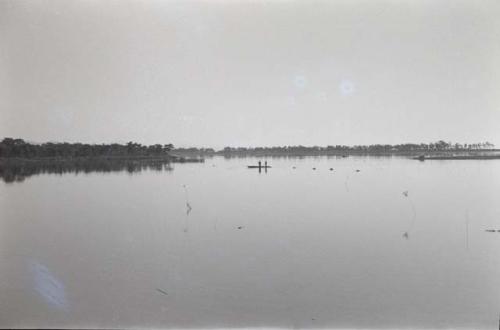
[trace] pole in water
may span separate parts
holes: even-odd
[[[186,214],[189,215],[190,211],[191,213],[192,208],[189,202],[189,200],[187,188],[185,184],[183,186],[185,191],[186,205]]]
[[[416,213],[415,208],[411,199],[409,196],[409,191],[407,190],[405,191],[403,191],[402,194],[405,198],[407,198],[411,206],[413,214],[413,217],[411,222],[408,228],[409,229],[402,234],[403,238],[407,240],[409,239],[410,231],[412,230],[414,223],[416,219]]]

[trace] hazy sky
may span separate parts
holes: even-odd
[[[177,146],[207,146],[308,145],[428,142],[440,139],[462,142],[490,141],[500,146],[500,1],[443,0],[415,1],[97,1],[2,1],[0,5],[0,136],[18,137],[37,142],[52,141],[171,143]]]

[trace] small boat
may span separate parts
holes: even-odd
[[[272,166],[268,165],[261,165],[263,166],[255,165],[248,165],[247,168],[251,169],[258,168],[256,169],[261,168],[272,168]]]
[[[260,160],[258,163],[258,165],[248,165],[247,168],[252,169],[256,168],[259,169],[265,168],[263,169],[271,168],[271,166],[269,165],[267,165],[267,161],[265,161],[263,165]]]

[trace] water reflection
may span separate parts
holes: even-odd
[[[0,256],[0,325],[5,328],[35,325],[47,328],[87,328],[91,326],[105,328],[262,328],[416,328],[487,328],[498,324],[498,309],[500,305],[500,238],[496,194],[500,189],[500,163],[479,161],[461,162],[421,162],[399,158],[341,158],[274,159],[268,176],[246,168],[260,159],[230,159],[214,157],[208,165],[178,166],[171,172],[145,171],[131,180],[125,168],[111,180],[104,180],[104,175],[48,177],[33,184],[19,185],[0,184],[0,203],[5,202],[0,218],[2,249]],[[39,264],[28,264],[28,275],[24,276],[25,262],[1,257],[11,254],[29,255]],[[464,229],[464,213],[471,218]],[[472,249],[465,250],[468,239]]]
[[[70,160],[59,160],[55,161],[51,160],[39,160],[35,161],[29,160],[12,161],[0,162],[0,177],[5,183],[20,182],[33,175],[44,174],[89,173],[96,172],[100,173],[117,172],[125,171],[129,173],[136,173],[144,170],[165,171],[171,171],[173,168],[170,162],[164,159],[126,159],[74,159]]]

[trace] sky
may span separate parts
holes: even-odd
[[[135,141],[146,144],[171,143],[179,147],[197,147],[361,144],[448,141],[465,143],[490,141],[500,147],[500,0],[343,1],[217,1],[96,1],[21,1],[1,0],[0,5],[0,137],[16,137],[35,142],[56,141],[102,143]]]

